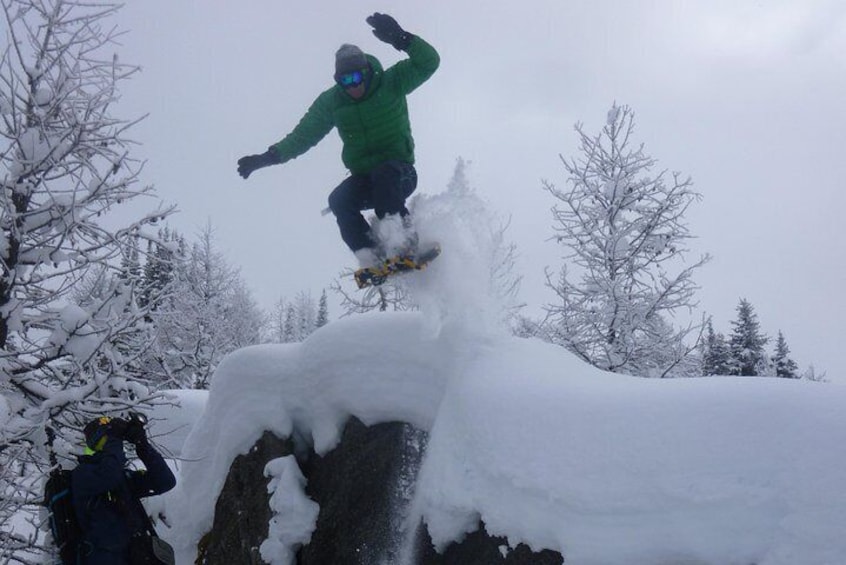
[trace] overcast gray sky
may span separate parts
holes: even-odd
[[[331,85],[334,52],[341,43],[354,42],[389,66],[404,56],[374,38],[364,19],[375,10],[393,15],[404,28],[425,38],[441,52],[441,69],[409,98],[422,192],[443,191],[459,156],[471,161],[470,182],[503,216],[512,216],[510,235],[520,251],[524,298],[533,313],[554,296],[544,288],[543,267],[560,268],[560,251],[552,242],[551,196],[542,190],[542,178],[564,186],[565,176],[558,154],[573,155],[578,140],[572,125],[583,121],[587,132],[598,132],[612,103],[627,104],[636,112],[637,138],[660,166],[690,175],[704,199],[688,215],[697,254],[708,252],[715,257],[698,275],[701,308],[714,316],[715,328],[727,334],[741,296],[756,307],[763,330],[773,336],[782,329],[800,366],[811,364],[846,383],[842,324],[846,307],[846,243],[841,231],[846,185],[846,3],[836,0],[704,0],[692,1],[531,0],[508,2],[433,0],[409,2],[249,0],[148,0],[127,3],[117,23],[127,31],[120,53],[122,60],[142,65],[143,72],[123,87],[122,113],[151,115],[135,129],[133,137],[143,144],[135,154],[149,161],[143,179],[182,210],[171,224],[189,235],[211,220],[220,245],[265,308],[304,289],[318,295],[353,259],[339,238],[333,218],[319,216],[329,193],[345,176],[335,132],[311,152],[283,166],[260,171],[245,182],[235,174],[236,160],[281,139],[297,122],[317,94]]]

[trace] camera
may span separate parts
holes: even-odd
[[[133,425],[144,427],[148,423],[148,419],[146,415],[142,413],[138,412],[130,412],[128,415],[128,424]]]
[[[122,439],[136,445],[147,442],[145,427],[148,421],[147,415],[139,412],[130,412],[127,414],[126,425],[122,435]]]

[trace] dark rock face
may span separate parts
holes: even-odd
[[[322,457],[312,452],[298,454],[298,462],[307,482],[306,494],[320,505],[316,528],[308,545],[299,550],[297,565],[560,565],[564,561],[559,553],[550,551],[532,552],[525,544],[505,552],[506,540],[487,535],[482,526],[459,543],[453,544],[441,555],[435,551],[425,527],[421,526],[413,533],[407,533],[405,510],[411,499],[427,437],[424,433],[407,424],[395,422],[367,427],[356,418],[349,418],[337,447]],[[264,434],[248,454],[236,457],[216,505],[213,527],[200,544],[198,563],[206,565],[262,565],[258,549],[267,536],[271,514],[263,469],[270,460],[296,453],[292,439],[281,440],[268,432]],[[413,546],[407,550],[403,546],[407,537]]]
[[[201,544],[198,562],[207,565],[258,565],[264,563],[260,557],[259,548],[268,535],[268,523],[271,517],[266,486],[270,480],[264,476],[264,467],[270,460],[293,454],[293,441],[281,439],[266,431],[248,454],[236,457],[230,469],[224,486],[215,506],[215,515],[212,529]]]
[[[503,538],[491,537],[484,530],[483,523],[480,528],[468,535],[459,543],[450,544],[442,555],[437,553],[432,545],[430,536],[424,527],[420,528],[417,535],[417,544],[415,565],[561,565],[565,561],[560,553],[549,550],[534,552],[524,544],[520,544],[512,550],[507,549],[507,541]]]
[[[416,434],[410,425],[399,423],[388,423],[366,427],[357,419],[351,418],[345,427],[341,441],[335,449],[323,457],[311,456],[303,471],[308,481],[307,494],[321,506],[317,526],[309,544],[301,549],[298,556],[298,565],[370,565],[395,562],[402,542],[402,519],[400,510],[411,496],[413,477],[409,482],[406,476],[410,469],[416,470],[419,466],[420,450],[411,439]]]

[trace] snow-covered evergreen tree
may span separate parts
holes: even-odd
[[[645,154],[642,145],[634,146],[634,112],[628,107],[614,104],[608,113],[606,124],[598,135],[589,137],[578,123],[575,128],[580,137],[580,159],[561,159],[568,174],[568,187],[565,191],[546,181],[543,187],[559,201],[553,208],[556,238],[565,248],[565,265],[556,281],[548,273],[548,286],[557,294],[558,302],[547,306],[547,317],[543,329],[546,338],[567,348],[591,364],[606,370],[644,376],[667,376],[697,374],[699,370],[685,360],[696,348],[701,326],[695,324],[673,329],[666,320],[679,310],[693,311],[696,287],[693,272],[709,260],[707,255],[686,266],[684,260],[688,240],[692,238],[684,219],[685,212],[701,196],[692,190],[692,181],[679,173],[653,172],[657,162]]]
[[[134,122],[112,114],[120,84],[138,70],[121,62],[115,52],[116,34],[109,22],[119,5],[68,0],[1,0],[6,42],[0,53],[0,301],[0,468],[30,474],[66,460],[80,438],[79,428],[94,415],[119,411],[150,399],[154,392],[137,372],[137,359],[122,346],[142,333],[146,309],[137,305],[132,251],[154,223],[170,212],[161,209],[133,220],[117,221],[109,213],[143,194],[153,195],[152,188],[138,186],[140,164],[129,154],[133,141],[126,136]],[[20,480],[0,495],[16,509],[36,501],[39,493]],[[75,288],[96,279],[99,291],[80,300]]]
[[[282,331],[282,343],[291,343],[299,341],[297,338],[297,320],[298,316],[294,304],[292,303],[283,304],[284,316],[284,323]]]
[[[705,330],[705,334],[702,344],[702,374],[706,376],[715,375],[726,375],[730,374],[731,368],[731,356],[728,344],[724,335],[714,331],[711,318],[706,321]]]
[[[741,299],[737,307],[737,319],[731,322],[732,332],[729,338],[729,345],[731,356],[730,375],[751,376],[765,375],[767,359],[764,348],[769,339],[761,331],[757,316],[751,303],[745,299]]]
[[[264,316],[237,271],[215,247],[213,228],[208,224],[201,232],[197,241],[186,250],[183,238],[171,232],[166,234],[149,257],[145,270],[147,274],[145,290],[158,297],[155,310],[149,317],[155,329],[156,340],[145,356],[146,371],[173,388],[207,388],[214,371],[223,356],[236,349],[261,342]]]
[[[328,297],[325,288],[321,294],[318,306],[318,310],[315,324],[315,328],[319,328],[325,326],[329,321]]]
[[[282,298],[275,304],[274,309],[269,321],[271,341],[279,343],[290,343],[303,341],[318,328],[328,323],[328,304],[325,290],[321,293],[320,305],[316,305],[310,293],[305,291],[298,293],[294,299],[289,302]]]
[[[187,247],[184,238],[167,227],[159,229],[156,240],[149,241],[143,271],[140,302],[144,304],[150,303],[154,310],[157,306],[157,302],[166,293],[174,279],[174,272],[177,260],[187,257]]]
[[[142,269],[140,261],[140,256],[137,239],[133,239],[124,246],[119,275],[123,279],[131,282],[137,287],[142,279]]]
[[[798,370],[798,366],[794,360],[789,357],[790,351],[786,339],[780,330],[778,334],[775,347],[775,353],[772,359],[775,367],[776,376],[782,378],[799,378]]]
[[[298,341],[302,341],[316,329],[316,323],[317,307],[310,293],[299,293],[295,299],[297,314],[297,333]]]

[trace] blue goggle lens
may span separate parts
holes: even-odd
[[[338,77],[338,81],[341,86],[346,87],[354,87],[359,85],[363,82],[364,78],[364,71],[354,71],[352,72],[343,74]]]

